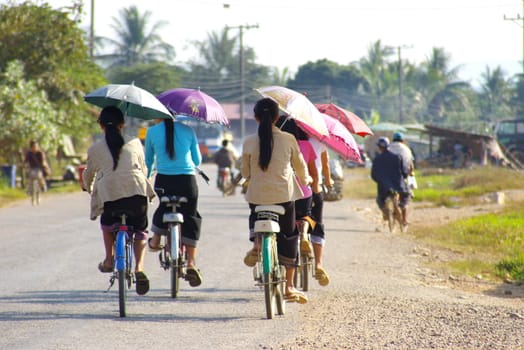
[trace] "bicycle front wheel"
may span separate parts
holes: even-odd
[[[118,287],[119,301],[119,309],[120,317],[126,317],[126,308],[127,286],[127,267],[126,237],[126,233],[122,231],[118,231],[116,239],[115,254],[116,260],[115,262],[117,270]]]

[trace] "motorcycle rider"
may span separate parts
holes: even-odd
[[[238,157],[235,154],[234,150],[229,147],[229,143],[230,143],[228,139],[224,139],[222,142],[222,146],[213,156],[213,160],[218,167],[217,182],[217,186],[220,190],[221,187],[220,172],[222,168],[229,168],[229,173],[231,178],[229,182],[232,182],[234,177],[233,172]],[[234,186],[231,190],[230,194],[234,194]]]

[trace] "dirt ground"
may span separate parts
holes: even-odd
[[[444,286],[472,292],[484,293],[488,290],[496,290],[505,295],[524,297],[524,288],[509,281],[501,282],[490,281],[480,275],[472,277],[456,276],[448,271],[434,266],[448,261],[464,259],[461,253],[429,246],[419,242],[413,252],[421,257],[421,264],[428,267],[421,269],[420,277],[427,284]],[[510,190],[488,195],[478,199],[477,204],[473,205],[458,205],[452,208],[435,206],[430,203],[418,202],[412,202],[409,212],[409,219],[410,225],[405,237],[415,240],[409,233],[429,227],[440,226],[464,218],[496,212],[502,209],[505,205],[514,201],[524,201],[524,191],[518,190]],[[376,231],[388,232],[382,220],[380,213],[373,200],[352,200],[354,210],[363,213],[373,219],[376,224]]]

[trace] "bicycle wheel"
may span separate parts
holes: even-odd
[[[31,195],[31,199],[32,205],[39,205],[40,203],[40,187],[39,180],[37,179],[33,179],[31,185],[31,190],[30,188]]]
[[[171,265],[170,269],[171,289],[171,297],[176,298],[178,294],[180,285],[179,284],[180,273],[181,261],[179,245],[179,228],[178,224],[170,225],[170,241]]]
[[[301,287],[303,291],[307,292],[309,287],[309,277],[310,273],[309,268],[310,264],[308,255],[301,255],[300,258],[301,259],[300,266],[300,277]]]
[[[120,317],[126,317],[126,306],[127,288],[126,284],[127,280],[126,244],[126,233],[120,230],[117,234],[115,252],[115,260],[117,271],[119,302],[119,311]]]
[[[284,315],[285,311],[285,301],[284,297],[285,281],[285,267],[277,264],[277,273],[275,273],[275,296],[277,311],[277,315]]]
[[[394,233],[395,229],[395,213],[393,201],[390,195],[386,198],[385,205],[385,209],[386,211],[388,228],[390,233]]]
[[[273,255],[272,246],[272,236],[269,234],[265,234],[263,240],[262,250],[263,254],[262,258],[263,262],[263,277],[264,291],[266,311],[266,315],[268,319],[272,319],[275,313],[276,300],[274,290],[274,283],[273,278],[274,278],[272,266],[273,264],[272,253]]]

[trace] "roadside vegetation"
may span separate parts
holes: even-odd
[[[458,220],[441,226],[426,226],[421,229],[414,226],[410,228],[409,235],[429,245],[455,252],[460,258],[446,263],[444,267],[454,273],[491,280],[508,280],[520,283],[524,283],[524,201],[508,203],[499,211]],[[490,167],[480,167],[472,169],[423,169],[416,172],[418,187],[414,201],[426,203],[430,206],[458,207],[477,204],[493,193],[511,190],[524,190],[523,174],[510,169]],[[363,198],[374,199],[376,194],[376,184],[369,178],[369,169],[346,169],[347,185],[344,186],[344,198]]]

